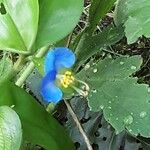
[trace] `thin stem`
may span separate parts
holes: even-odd
[[[77,126],[77,127],[82,135],[87,146],[88,150],[93,150],[93,149],[87,136],[79,121],[79,120],[76,115],[71,106],[68,102],[69,101],[65,100],[64,101],[70,114],[75,122]]]
[[[18,86],[22,86],[24,82],[34,69],[35,66],[33,62],[30,62],[26,68],[25,70],[20,77],[16,82],[15,84]],[[38,53],[37,53],[35,57],[39,58],[45,55],[45,54],[48,50],[50,46],[46,46],[42,48],[41,48]]]
[[[88,150],[93,150],[93,149],[87,136],[79,121],[79,120],[76,115],[71,106],[67,100],[64,100],[65,103],[70,114],[75,122],[77,126],[77,127],[82,135],[87,146]],[[68,41],[66,47],[69,47],[71,39],[72,39],[72,34],[71,34],[68,39]]]
[[[115,52],[105,49],[102,50],[104,51],[118,56],[122,56],[121,57],[125,55],[122,55]]]
[[[70,44],[72,39],[73,31],[69,36],[67,42],[66,47],[69,47]]]

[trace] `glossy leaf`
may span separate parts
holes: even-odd
[[[90,5],[89,20],[89,32],[93,32],[96,27],[101,19],[105,16],[112,7],[114,4],[114,2],[117,0],[107,0],[107,3],[106,0],[92,0],[91,7]]]
[[[38,1],[36,0],[13,0],[13,3],[12,0],[0,0],[1,8],[2,6],[4,10],[5,8],[5,13],[2,13],[2,11],[0,11],[0,49],[21,53],[25,53],[25,51],[31,50],[36,37],[38,24],[38,20],[39,16],[38,14],[39,10]]]
[[[115,21],[117,25],[124,24],[125,28],[125,31],[127,39],[129,44],[134,43],[137,39],[143,35],[147,37],[148,39],[150,36],[150,29],[149,31],[150,25],[149,13],[150,7],[150,1],[148,0],[135,0],[137,1],[129,0],[119,0],[116,8],[115,15]]]
[[[36,48],[39,48],[45,45],[52,44],[60,40],[69,34],[73,29],[77,23],[81,14],[83,7],[83,0],[75,0],[77,1],[71,0],[48,0],[39,0],[40,12],[39,25],[37,37],[36,42]]]
[[[22,136],[22,132],[21,123],[19,118],[16,112],[9,107],[7,106],[1,106],[0,109],[0,149],[3,150],[19,150],[21,144]]]
[[[48,114],[40,104],[22,89],[16,86],[9,82],[7,82],[0,86],[0,92],[1,90],[0,99],[0,105],[6,105],[10,106],[14,105],[14,109],[18,114],[20,118],[22,123],[24,139],[27,141],[31,142],[31,143],[40,145],[44,148],[47,149],[58,150],[62,149],[62,147],[66,150],[74,150],[73,145],[71,141],[67,135],[66,134],[64,130],[56,121],[52,116]]]
[[[13,65],[11,60],[5,56],[0,60],[0,84],[5,80],[8,78],[11,73]]]
[[[105,117],[107,121],[111,123],[111,124],[115,129],[118,134],[126,128],[130,133],[135,135],[140,134],[143,136],[148,137],[150,136],[150,129],[149,125],[150,121],[150,111],[149,113],[150,106],[149,99],[150,93],[147,85],[143,84],[137,84],[136,79],[130,78],[132,77],[128,77],[139,68],[141,64],[141,59],[137,55],[132,57],[124,58],[120,57],[115,60],[110,59],[106,59],[100,62],[96,65],[91,66],[88,70],[81,72],[80,76],[89,84],[91,90],[88,97],[91,110],[96,111],[100,111],[102,108]]]

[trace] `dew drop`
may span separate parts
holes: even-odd
[[[111,109],[111,106],[108,106],[108,109]]]
[[[124,63],[125,62],[120,62],[120,65],[123,65]]]
[[[111,101],[107,102],[110,104],[111,104]]]
[[[130,132],[132,132],[132,129],[127,130]]]
[[[116,135],[120,133],[119,131],[115,131],[116,133]]]
[[[97,90],[95,89],[92,90],[93,93],[97,93]]]
[[[9,106],[12,108],[13,108],[16,106],[14,105]]]
[[[89,69],[90,68],[90,64],[86,64],[84,68],[85,68],[85,70]]]
[[[144,111],[143,110],[140,114],[140,117],[143,118],[148,114]]]
[[[100,109],[104,109],[104,106],[102,105],[100,105]]]
[[[93,73],[96,73],[98,71],[96,67],[93,71]]]
[[[128,116],[124,118],[124,123],[127,125],[132,124],[133,120],[133,117],[130,115],[128,115]]]
[[[132,115],[133,115],[133,112],[129,113]]]
[[[112,58],[112,57],[109,53],[108,58]],[[110,38],[111,38],[111,37],[110,36]]]
[[[134,70],[136,69],[136,66],[131,66],[131,69]]]
[[[116,119],[117,120],[119,120],[118,116]]]

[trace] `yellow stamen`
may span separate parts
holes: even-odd
[[[68,88],[70,84],[72,84],[75,79],[72,75],[72,72],[70,71],[66,71],[64,74],[64,76],[63,74],[61,79],[60,77],[60,81],[61,85],[65,88]]]

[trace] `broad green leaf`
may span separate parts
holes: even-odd
[[[83,7],[83,0],[43,0],[39,0],[40,11],[39,24],[38,32],[36,42],[36,48],[39,48],[45,45],[52,44],[60,40],[69,34],[73,29],[77,23],[81,14]]]
[[[75,52],[77,57],[77,59],[76,66],[80,66],[82,64],[89,58],[96,53],[101,51],[104,47],[112,45],[119,41],[123,36],[124,35],[123,30],[121,27],[115,28],[117,27],[109,26],[100,33],[98,35],[90,36],[89,36],[86,34],[83,35],[77,47]]]
[[[91,90],[88,97],[91,110],[96,111],[100,111],[102,108],[105,117],[107,121],[111,123],[111,125],[115,128],[117,133],[119,133],[126,128],[130,133],[135,135],[140,134],[143,136],[148,137],[150,136],[150,125],[149,127],[150,119],[150,104],[149,100],[150,94],[148,86],[144,84],[137,84],[136,80],[128,76],[140,68],[141,60],[139,56],[132,56],[134,57],[123,58],[121,57],[114,60],[110,59],[106,59],[100,62],[96,65],[91,66],[88,70],[84,71],[79,74],[80,78],[82,77],[89,85]]]
[[[11,73],[13,65],[12,62],[8,57],[4,56],[0,61],[0,83],[1,85],[2,81],[6,80],[9,76]]]
[[[115,15],[115,21],[117,25],[120,24],[124,24],[125,28],[125,31],[127,39],[129,44],[134,43],[137,39],[143,35],[147,37],[148,39],[150,36],[150,29],[149,31],[150,25],[150,18],[149,14],[150,6],[150,1],[148,0],[135,0],[137,1],[129,0],[119,0],[116,8]]]
[[[0,109],[0,149],[3,150],[19,150],[21,144],[22,136],[22,132],[21,123],[19,117],[16,112],[9,107],[7,106],[1,106]]]
[[[52,116],[48,114],[40,104],[22,89],[14,85],[13,83],[7,82],[8,83],[4,83],[0,88],[1,93],[0,96],[0,105],[3,105],[14,106],[14,110],[16,111],[20,118],[22,123],[24,139],[27,141],[31,142],[31,143],[40,145],[44,148],[48,150],[52,149],[53,150],[59,150],[63,148],[63,149],[68,150],[74,150],[73,145],[71,141],[64,130],[56,121]]]
[[[140,146],[141,148],[141,143],[137,143],[137,139],[132,137],[130,136],[132,135],[125,133],[127,132],[123,132],[117,135],[116,135],[114,130],[110,125],[104,118],[102,114],[102,112],[96,112],[90,111],[90,109],[88,106],[87,102],[84,98],[76,97],[70,101],[72,107],[75,112],[75,113],[81,122],[82,127],[83,127],[86,134],[90,140],[91,144],[92,142],[93,148],[95,150],[100,150],[98,149],[105,150],[119,150],[119,147],[121,147],[123,142],[125,150],[139,150]],[[76,145],[78,146],[78,150],[87,150],[87,146],[82,136],[78,131],[78,129],[74,121],[70,115],[70,113],[67,113],[67,116],[68,120],[65,125],[72,138],[75,144],[76,143],[80,143]]]
[[[101,19],[105,16],[112,7],[116,0],[107,0],[107,3],[106,0],[92,0],[91,7],[90,5],[89,20],[89,31],[92,33],[98,24]]]
[[[36,37],[38,25],[38,21],[39,15],[38,16],[39,8],[38,1],[36,0],[13,0],[13,3],[12,0],[0,0],[1,7],[3,6],[6,11],[5,13],[2,13],[2,11],[0,11],[0,49],[21,53],[25,53],[25,51],[31,50]]]

